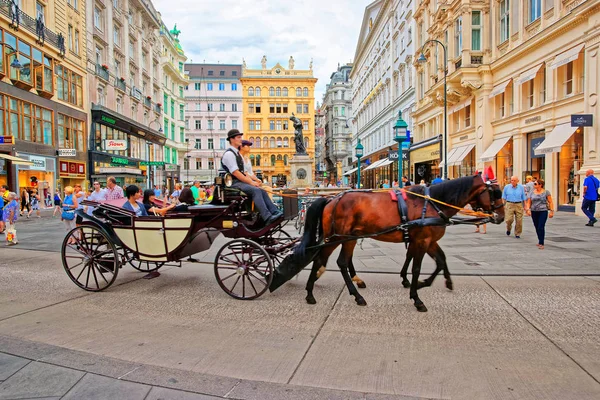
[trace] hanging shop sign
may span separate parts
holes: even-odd
[[[13,136],[0,136],[0,144],[15,144]]]
[[[128,141],[126,140],[119,140],[107,139],[103,141],[103,147],[105,151],[122,151],[127,150],[128,146]]]
[[[86,166],[85,163],[77,162],[71,162],[67,161],[59,160],[59,175],[62,177],[78,177],[76,178],[85,177],[85,170]]]
[[[593,114],[581,114],[577,115],[571,115],[571,127],[592,127],[593,125]]]
[[[140,161],[140,165],[155,166],[164,166],[165,164],[165,162],[163,161]]]
[[[57,151],[57,155],[60,157],[76,157],[77,153],[76,154],[76,149],[60,149]]]

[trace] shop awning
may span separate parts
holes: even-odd
[[[13,164],[20,165],[27,165],[31,166],[35,164],[31,161],[27,160],[17,157],[6,154],[0,153],[0,158],[5,159],[12,162]]]
[[[585,44],[581,44],[577,46],[558,55],[554,60],[551,66],[552,69],[555,69],[572,61],[577,60],[582,49],[584,48]]]
[[[560,152],[562,146],[575,132],[579,128],[575,127],[571,127],[570,122],[562,124],[556,126],[539,146],[535,150],[535,154],[539,155],[556,152]]]
[[[448,157],[447,155],[448,160],[452,160],[454,156],[454,155],[458,150],[462,148],[463,147],[458,147],[451,149],[448,153]],[[445,166],[445,161],[447,160],[442,160],[439,164],[439,166],[440,168]],[[448,165],[452,165],[451,163]]]
[[[481,156],[481,160],[485,162],[493,161],[496,156],[511,138],[511,136],[503,138],[494,140],[491,145],[487,148]]]
[[[543,64],[540,64],[524,72],[517,79],[518,84],[522,84],[530,80],[534,79]]]
[[[379,167],[379,165],[380,165],[388,159],[382,159],[373,163],[364,169],[364,171],[365,171]]]
[[[343,174],[344,176],[348,176],[357,171],[358,169],[359,168],[354,168],[348,171]]]
[[[454,113],[461,110],[472,103],[473,97],[470,97],[470,98],[455,106],[451,109],[450,114]]]
[[[448,157],[448,164],[449,166],[461,164],[465,157],[472,151],[476,144],[472,144],[470,145],[463,146],[453,149],[454,151]]]
[[[511,79],[508,80],[495,86],[492,90],[489,95],[489,98],[492,98],[504,92],[506,89],[511,80]]]
[[[378,166],[378,168],[386,166],[391,164],[395,161],[387,159],[385,162]]]

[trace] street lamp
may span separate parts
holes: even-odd
[[[360,139],[358,139],[358,143],[355,149],[355,154],[358,160],[357,179],[357,189],[360,189],[361,184],[360,175],[360,162],[362,155],[363,157],[363,152],[364,148],[360,141]]]
[[[425,63],[427,60],[423,53],[423,49],[428,43],[433,42],[440,45],[442,47],[444,55],[444,128],[443,151],[443,160],[444,164],[443,173],[444,180],[448,180],[448,171],[447,148],[447,143],[448,139],[447,132],[447,71],[448,65],[447,54],[447,50],[444,44],[438,40],[434,39],[430,39],[425,42],[421,48],[420,56],[417,61],[421,64]]]
[[[398,116],[398,119],[394,127],[395,138],[394,139],[398,144],[398,177],[399,187],[402,189],[403,185],[402,179],[403,171],[402,143],[408,139],[407,134],[407,130],[408,126],[406,122],[402,118],[402,113],[400,109]]]
[[[148,144],[148,155],[147,176],[147,181],[148,189],[152,189],[150,178],[150,170],[152,169],[150,165],[150,155],[149,151],[150,147],[149,146],[153,143],[151,142],[147,142]],[[158,118],[149,123],[147,127],[151,129],[151,127],[153,123],[157,123],[158,125],[158,132],[163,134],[163,130]],[[153,173],[153,179],[156,174],[156,166],[154,166]],[[165,180],[166,178],[166,172],[165,174]]]

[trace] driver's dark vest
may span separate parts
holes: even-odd
[[[245,175],[244,164],[244,162],[242,156],[237,152],[230,148],[228,148],[223,154],[223,156],[221,160],[221,165],[222,169],[231,174],[231,172],[223,163],[223,159],[225,155],[227,152],[231,152],[234,154],[239,171]],[[232,175],[234,181],[238,181],[240,180],[235,177],[232,173]]]

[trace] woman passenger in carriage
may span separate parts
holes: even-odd
[[[128,200],[123,204],[122,208],[135,212],[137,216],[148,216],[145,208],[143,204],[136,201],[141,197],[140,190],[136,185],[128,185],[125,191],[125,194]]]
[[[151,189],[146,189],[143,194],[143,205],[148,215],[151,215],[151,213],[158,214],[163,216],[169,211],[176,208],[176,204],[171,204],[166,207],[162,208],[155,205],[154,203],[155,197],[156,199],[155,191]]]

